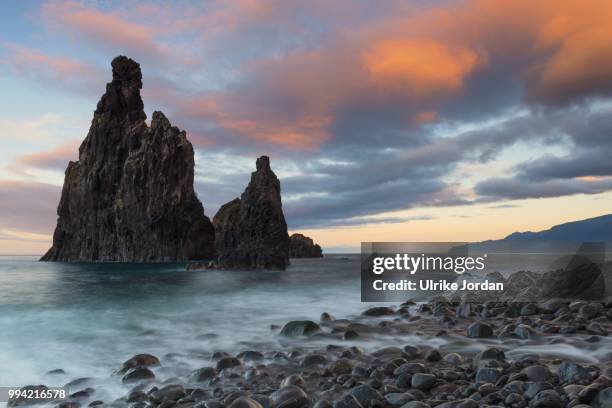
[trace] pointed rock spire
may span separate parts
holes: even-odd
[[[212,266],[225,269],[285,269],[289,264],[289,239],[286,223],[282,209],[280,182],[270,167],[270,162],[268,156],[262,156],[256,160],[256,171],[252,173],[250,182],[241,196],[223,205],[213,219],[213,224],[215,228],[216,246],[218,257]]]
[[[196,259],[212,259],[214,255],[214,229],[194,191],[194,151],[184,132],[173,126],[161,112],[154,112],[151,127],[147,127],[140,91],[142,87],[142,74],[138,63],[124,56],[119,56],[112,61],[113,78],[99,102],[88,134],[79,150],[79,160],[68,164],[58,212],[58,220],[53,239],[53,245],[41,260],[50,261],[120,261],[124,262],[177,261]]]

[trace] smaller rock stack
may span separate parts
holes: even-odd
[[[314,242],[311,238],[299,233],[295,233],[290,236],[290,249],[289,254],[290,258],[318,258],[323,257],[322,250],[320,246]]]
[[[282,209],[280,183],[270,166],[270,162],[268,156],[262,156],[256,160],[256,171],[252,173],[250,182],[241,196],[223,205],[213,219],[217,259],[206,266],[210,268],[229,269],[285,269],[289,264],[289,248],[290,244],[286,223]]]

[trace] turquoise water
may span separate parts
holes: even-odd
[[[185,271],[185,264],[88,264],[42,263],[31,257],[0,257],[0,386],[12,387],[34,384],[60,386],[79,377],[95,377],[95,383],[108,394],[99,396],[108,402],[128,392],[112,374],[127,359],[138,353],[151,353],[161,358],[166,377],[186,376],[194,369],[211,364],[210,353],[221,350],[235,354],[247,349],[268,350],[286,349],[284,342],[270,326],[297,319],[318,320],[321,312],[327,311],[339,318],[352,318],[374,304],[360,303],[360,256],[352,255],[294,261],[287,271]],[[584,343],[582,336],[561,336],[563,341],[552,344],[524,344],[491,339],[484,342],[422,337],[416,333],[411,335],[370,337],[351,343],[369,349],[392,345],[426,345],[449,351],[476,351],[488,345],[503,346],[513,358],[530,352],[592,363],[610,359],[611,342],[607,337],[596,343]],[[44,374],[55,369],[64,369],[67,375],[49,376]]]
[[[107,377],[125,360],[137,353],[150,353],[161,357],[170,352],[190,356],[218,350],[233,352],[256,346],[271,347],[278,346],[278,338],[270,329],[271,324],[281,325],[291,319],[317,319],[323,310],[343,318],[357,314],[368,306],[360,303],[359,257],[331,257],[320,259],[295,260],[287,271],[185,271],[185,264],[86,264],[42,263],[31,257],[0,257],[0,368],[0,387],[49,382],[43,374],[50,370],[61,368],[68,372],[70,379],[84,376]]]

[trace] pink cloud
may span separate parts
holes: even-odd
[[[23,155],[17,158],[13,163],[11,167],[13,168],[24,169],[32,168],[48,170],[64,171],[67,166],[69,161],[78,160],[78,148],[80,141],[74,140],[49,150]]]
[[[155,26],[135,22],[118,12],[102,11],[74,1],[46,2],[41,8],[41,14],[45,22],[50,26],[55,29],[70,33],[78,40],[86,39],[107,50],[112,50],[114,54],[123,53],[128,53],[133,56],[153,57],[159,61],[169,56],[169,48],[156,40],[155,35],[161,31]]]
[[[5,44],[5,48],[9,51],[2,59],[1,62],[9,67],[18,74],[29,78],[46,85],[59,86],[77,91],[90,93],[92,92],[99,93],[103,83],[104,71],[89,65],[79,60],[65,57],[52,56],[37,50],[25,47],[15,44]]]

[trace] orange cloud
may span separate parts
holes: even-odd
[[[237,85],[218,91],[185,96],[178,92],[169,99],[162,96],[168,91],[146,91],[177,107],[177,112],[205,121],[213,133],[217,129],[241,136],[246,140],[274,144],[293,149],[313,149],[329,141],[336,121],[358,104],[359,111],[394,112],[407,127],[430,123],[443,117],[444,108],[471,91],[482,73],[510,76],[529,101],[548,104],[574,103],[588,97],[612,94],[612,3],[598,0],[521,0],[505,1],[471,0],[428,4],[420,7],[388,2],[371,15],[361,11],[347,16],[345,3],[314,1],[305,6],[295,2],[263,2],[259,0],[237,0],[225,2],[212,2],[206,9],[161,13],[173,9],[162,6],[140,6],[131,11],[103,11],[72,2],[49,3],[43,6],[43,15],[57,26],[116,50],[125,49],[162,57],[170,50],[157,36],[187,32],[199,34],[198,39],[216,39],[242,33],[249,55],[257,55],[230,67],[230,76],[238,78]],[[254,47],[249,47],[249,32],[267,32],[270,27],[292,40],[294,34],[307,45],[280,50],[263,50],[258,38]],[[299,37],[310,26],[297,21],[308,21],[308,16],[327,30],[325,35]],[[56,61],[56,72],[70,72],[78,67]],[[493,88],[485,90],[491,94],[509,90]],[[193,52],[200,44],[191,44]]]
[[[612,27],[609,23],[612,19],[612,2],[586,1],[578,3],[565,3],[542,28],[539,34],[538,44],[543,48],[548,48],[553,50],[549,58],[534,67],[531,72],[533,80],[530,97],[555,102],[566,102],[576,98],[595,96],[612,92]]]
[[[331,117],[319,116],[302,116],[295,118],[284,118],[279,115],[265,115],[261,112],[241,115],[232,115],[227,112],[244,111],[244,106],[241,101],[219,93],[216,97],[205,96],[184,98],[180,103],[182,110],[191,116],[204,118],[212,122],[221,129],[233,133],[242,135],[246,139],[260,143],[267,143],[281,145],[287,148],[297,150],[311,150],[317,147],[330,136],[326,129],[331,121]]]
[[[363,57],[368,71],[374,82],[393,89],[398,89],[402,92],[406,92],[418,99],[428,98],[434,95],[455,92],[461,89],[465,79],[477,66],[480,62],[475,52],[467,48],[452,48],[445,44],[426,40],[398,39],[387,39],[373,44],[364,52]]]
[[[557,104],[570,103],[591,96],[612,94],[612,26],[609,22],[612,18],[612,3],[598,0],[542,0],[535,2],[527,0],[501,1],[473,0],[454,5],[440,7],[408,20],[400,18],[394,29],[402,26],[424,38],[433,38],[446,44],[470,50],[478,50],[478,55],[492,61],[490,65],[512,64],[517,77],[524,81],[527,97],[532,101]]]

